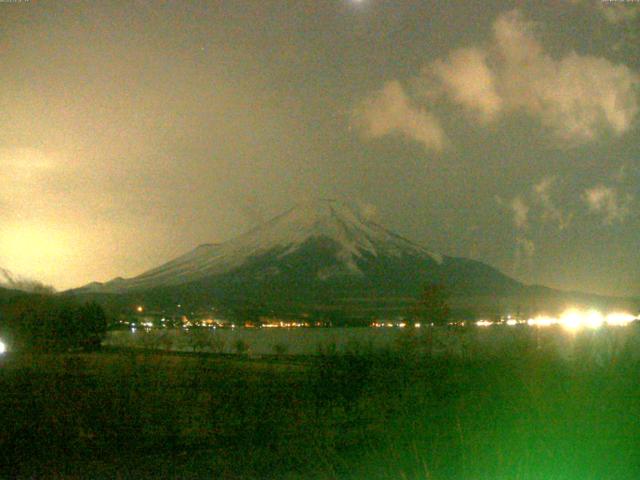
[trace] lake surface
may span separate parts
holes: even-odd
[[[591,357],[599,362],[605,362],[623,354],[634,360],[640,360],[640,328],[637,323],[623,327],[604,327],[593,330],[568,331],[559,326],[542,327],[496,325],[488,327],[474,327],[460,328],[436,327],[432,329],[432,341],[429,340],[429,329],[391,328],[252,328],[217,329],[197,328],[188,330],[178,329],[123,330],[110,332],[104,342],[106,346],[147,348],[177,351],[209,351],[221,353],[234,353],[245,350],[251,355],[267,355],[277,353],[285,353],[291,355],[314,355],[321,351],[334,351],[394,349],[408,352],[413,348],[425,348],[428,343],[435,353],[446,353],[456,355],[490,355],[516,352],[521,348],[535,347],[558,353],[569,359],[580,355]]]

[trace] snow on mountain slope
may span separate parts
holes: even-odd
[[[301,204],[273,219],[236,238],[220,244],[206,244],[157,268],[130,279],[118,278],[104,284],[94,283],[84,288],[91,291],[112,292],[152,288],[160,286],[177,285],[232,271],[251,259],[264,254],[275,252],[282,257],[294,252],[310,239],[329,239],[337,245],[336,259],[341,266],[352,274],[360,274],[356,261],[364,255],[377,256],[413,256],[428,258],[440,263],[442,258],[364,218],[343,202],[332,200],[321,200],[316,202]]]

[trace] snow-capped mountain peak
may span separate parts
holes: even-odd
[[[301,203],[280,215],[236,238],[220,244],[205,244],[178,258],[131,279],[116,279],[106,283],[85,287],[91,290],[119,292],[134,289],[146,289],[160,286],[177,285],[233,271],[258,256],[275,253],[280,259],[295,252],[310,240],[319,239],[331,242],[335,249],[335,256],[340,270],[359,275],[358,261],[364,257],[392,256],[397,257],[405,255],[427,258],[441,262],[441,257],[387,230],[376,223],[366,219],[354,208],[341,201],[325,199],[313,202]],[[318,272],[319,276],[328,276],[327,272]]]
[[[384,253],[398,256],[408,250],[414,253],[435,256],[426,250],[392,233],[375,223],[365,219],[358,211],[341,201],[325,199],[314,202],[300,204],[262,226],[255,229],[239,239],[245,241],[255,252],[276,247],[288,246],[287,250],[283,255],[290,252],[309,239],[320,237],[331,239],[339,246],[338,253],[339,258],[352,268],[357,269],[353,263],[354,258],[358,258],[367,253],[373,256]]]

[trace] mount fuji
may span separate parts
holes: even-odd
[[[159,267],[127,280],[118,278],[104,284],[92,284],[86,287],[91,290],[117,293],[183,284],[214,276],[243,271],[252,266],[257,278],[273,277],[283,273],[285,265],[278,267],[277,263],[290,264],[289,260],[311,247],[320,250],[323,257],[329,254],[332,258],[326,258],[307,280],[326,281],[333,277],[344,275],[363,276],[366,262],[377,259],[413,257],[437,264],[443,263],[443,258],[364,219],[353,209],[338,201],[323,200],[316,203],[303,204],[291,209],[268,222],[235,239],[219,244],[205,244]]]
[[[510,298],[513,304],[518,303],[524,294],[557,292],[543,287],[528,287],[486,264],[473,260],[437,254],[388,230],[365,217],[345,203],[333,200],[321,200],[316,202],[300,204],[267,222],[238,237],[219,244],[205,244],[165,264],[129,279],[117,278],[105,283],[94,282],[70,293],[98,297],[121,296],[161,308],[184,304],[194,309],[215,306],[257,305],[270,311],[309,311],[323,308],[363,312],[400,311],[428,284],[437,283],[445,285],[454,297],[466,300],[457,305],[487,303],[504,305],[503,299]]]

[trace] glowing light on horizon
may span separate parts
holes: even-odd
[[[640,317],[637,317],[627,312],[615,312],[604,314],[596,309],[582,310],[575,308],[570,308],[561,313],[559,316],[554,316],[540,315],[526,320],[514,318],[510,316],[505,320],[497,321],[493,321],[485,319],[481,319],[470,323],[480,327],[488,327],[494,325],[500,326],[504,325],[512,327],[518,325],[527,325],[531,327],[545,327],[558,326],[563,328],[569,332],[576,332],[582,329],[586,328],[594,330],[607,326],[612,327],[622,327],[627,326],[635,321],[640,321]],[[375,321],[370,324],[371,327],[403,327],[408,325],[404,322],[396,323],[379,321]],[[466,322],[449,322],[448,326],[465,326]],[[413,325],[417,328],[421,327],[420,322]]]
[[[628,313],[620,312],[614,312],[606,315],[606,321],[607,325],[614,326],[626,326],[634,321],[639,319]]]
[[[0,355],[5,353],[6,351],[6,347],[5,343],[0,340]]]
[[[562,313],[560,317],[559,322],[566,330],[573,331],[578,330],[582,325],[584,317],[579,311],[574,309],[570,309]]]
[[[595,310],[590,310],[587,314],[584,320],[584,324],[589,328],[594,329],[600,328],[604,323],[605,318],[602,313]]]
[[[67,264],[73,256],[72,242],[72,232],[65,231],[65,228],[58,225],[33,223],[25,221],[6,226],[0,234],[0,262],[9,269],[26,277],[41,280],[48,282],[51,274],[50,269],[51,265]]]
[[[538,317],[531,319],[530,318],[527,322],[528,325],[532,326],[547,327],[556,324],[558,320],[554,318],[546,316],[538,316]]]
[[[558,325],[569,331],[574,332],[583,328],[598,329],[604,326],[619,327],[625,327],[639,318],[625,312],[615,312],[605,315],[600,311],[592,309],[585,312],[574,308],[565,311],[558,317],[540,316],[527,320],[527,324],[531,326],[546,327]]]

